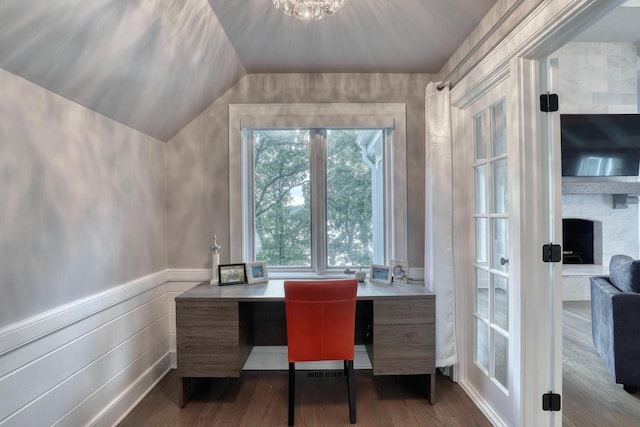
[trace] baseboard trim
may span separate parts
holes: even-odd
[[[133,383],[114,401],[110,404],[90,422],[90,425],[96,427],[105,426],[116,426],[123,421],[166,375],[172,368],[170,365],[171,356],[169,351]],[[122,406],[126,406],[126,410],[122,411]],[[143,389],[142,393],[139,389]]]
[[[467,394],[474,403],[489,420],[494,426],[499,427],[509,427],[498,415],[486,401],[482,397],[475,388],[470,385],[467,381],[460,381],[458,383]]]

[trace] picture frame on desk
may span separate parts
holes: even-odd
[[[392,278],[392,268],[389,266],[371,264],[370,277],[369,281],[375,283],[387,284],[391,284]]]
[[[242,284],[246,284],[247,280],[246,267],[244,263],[238,264],[226,264],[218,266],[218,271],[219,285],[222,286],[227,285]]]
[[[408,261],[400,260],[392,260],[391,262],[393,281],[396,282],[400,282],[407,283],[409,272],[409,265]]]
[[[266,262],[260,261],[255,262],[246,263],[247,280],[249,284],[254,284],[268,282],[268,273],[267,266]]]

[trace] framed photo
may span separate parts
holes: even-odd
[[[247,283],[247,278],[245,268],[245,264],[228,264],[224,265],[218,265],[218,271],[219,285],[224,285],[243,284]]]
[[[370,282],[373,282],[385,284],[390,284],[392,280],[392,268],[388,266],[372,264],[370,274]]]
[[[408,261],[400,260],[392,260],[391,262],[393,281],[403,282],[407,282],[408,277],[409,273],[409,265]]]
[[[266,262],[251,262],[246,264],[247,276],[247,280],[249,284],[262,283],[268,281],[268,275],[267,266]]]

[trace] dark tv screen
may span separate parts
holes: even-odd
[[[562,114],[561,122],[562,176],[638,176],[640,167],[640,114]]]

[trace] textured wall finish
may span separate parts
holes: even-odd
[[[0,327],[144,275],[166,268],[164,150],[164,144],[41,88],[5,71],[0,69],[0,201],[0,290]]]
[[[179,133],[167,145],[167,218],[168,262],[171,268],[210,268],[209,248],[214,232],[218,234],[218,242],[222,245],[221,262],[228,262],[229,223],[228,136],[228,105],[239,103],[327,103],[386,102],[407,104],[407,118],[408,246],[409,261],[412,266],[422,266],[424,257],[424,176],[425,144],[424,91],[428,82],[434,80],[434,76],[426,74],[259,74],[246,76]]]

